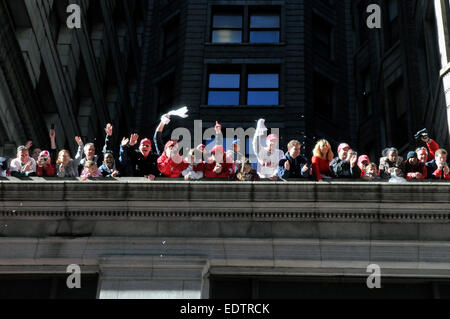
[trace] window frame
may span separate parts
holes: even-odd
[[[265,44],[269,45],[280,44],[283,40],[283,23],[284,9],[283,5],[268,5],[260,6],[252,4],[250,5],[246,4],[238,5],[216,5],[212,4],[209,6],[210,10],[210,24],[208,27],[208,40],[211,44],[218,45],[240,45],[244,44],[251,45]],[[214,27],[214,16],[220,14],[235,13],[240,12],[242,19],[242,28],[220,28]],[[279,28],[251,28],[251,16],[257,13],[271,15],[278,15],[279,19]],[[214,42],[213,39],[214,31],[218,30],[241,30],[241,42]],[[259,31],[274,31],[278,31],[279,35],[278,42],[250,42],[250,32]]]
[[[210,42],[214,44],[224,45],[229,44],[240,44],[244,43],[244,26],[245,16],[244,9],[240,7],[230,6],[226,7],[222,6],[217,6],[212,8],[211,16],[210,33]],[[241,17],[241,28],[225,27],[214,27],[214,18],[218,15],[233,15]],[[214,31],[225,31],[223,30],[236,31],[241,31],[241,37],[240,42],[214,42]]]
[[[247,34],[248,43],[253,44],[257,44],[262,43],[266,44],[281,43],[281,30],[282,26],[281,11],[281,7],[273,7],[271,8],[264,8],[260,9],[256,8],[249,8],[248,13],[248,29]],[[258,16],[256,15],[278,16],[279,20],[279,27],[271,27],[263,28],[259,27],[255,28],[251,26],[251,20],[252,16]],[[270,31],[278,31],[278,42],[251,42],[251,32],[259,32]]]
[[[226,106],[263,107],[280,107],[282,104],[281,88],[282,76],[282,64],[218,64],[220,65],[210,64],[206,66],[206,73],[205,89],[206,87],[205,101],[204,105],[208,107]],[[240,81],[239,88],[210,88],[210,74],[237,74],[240,73]],[[251,74],[278,74],[278,88],[249,88],[248,82],[248,76]],[[209,93],[212,91],[223,91],[228,92],[239,91],[239,105],[221,104],[220,105],[214,104],[209,104]],[[273,105],[255,104],[248,105],[248,92],[269,92],[275,91],[278,92],[278,104]]]

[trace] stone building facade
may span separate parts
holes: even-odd
[[[14,156],[15,147],[22,145],[28,140],[32,140],[34,145],[42,148],[49,147],[48,129],[54,124],[57,132],[56,142],[59,149],[66,148],[75,151],[74,136],[82,136],[88,141],[95,142],[100,147],[104,138],[104,128],[107,122],[113,123],[119,133],[127,134],[134,128],[132,115],[136,105],[136,95],[142,58],[142,49],[144,26],[148,3],[140,0],[127,1],[123,0],[92,1],[42,0],[10,0],[1,2],[0,11],[2,26],[0,33],[0,154]],[[82,27],[78,29],[69,29],[65,23],[69,15],[66,11],[68,4],[78,4],[81,8],[81,19]]]
[[[426,127],[434,139],[443,147],[447,149],[450,147],[447,92],[448,86],[445,81],[448,64],[447,53],[449,49],[448,32],[448,3],[444,1],[428,1],[424,0],[404,1],[396,0],[374,1],[361,0],[352,2],[352,8],[355,31],[354,37],[355,49],[355,76],[358,119],[358,138],[361,151],[377,156],[380,149],[389,146],[396,146],[403,154],[421,144],[416,142],[413,137],[415,132]],[[382,14],[382,29],[368,29],[366,23],[367,16],[366,9],[370,3],[379,4]]]
[[[147,135],[151,134],[161,115],[172,106],[188,105],[191,110],[189,119],[175,120],[170,127],[182,126],[193,129],[193,121],[200,118],[203,122],[203,129],[212,127],[218,119],[225,128],[255,128],[258,118],[265,118],[269,128],[280,128],[281,145],[284,150],[290,139],[295,138],[305,142],[309,151],[318,137],[326,137],[335,144],[343,140],[356,141],[355,101],[352,97],[353,88],[352,71],[353,66],[352,51],[351,5],[349,1],[245,0],[238,1],[200,0],[157,1],[153,5],[149,32],[144,45],[148,58],[143,68],[146,77],[140,89],[137,115],[138,125]]]

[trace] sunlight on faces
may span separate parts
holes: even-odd
[[[291,157],[295,159],[295,158],[299,156],[301,151],[301,146],[302,145],[298,144],[296,145],[295,145],[289,149],[289,153]]]
[[[114,163],[114,157],[111,153],[107,153],[104,158],[104,162],[109,168],[113,167]]]
[[[375,175],[376,173],[376,169],[375,165],[366,165],[365,170],[367,174]]]
[[[446,163],[447,161],[447,155],[442,153],[440,154],[436,154],[435,159],[436,157],[436,162],[437,164],[442,163]]]
[[[28,150],[22,150],[18,152],[17,157],[21,162],[23,164],[27,163],[30,159],[29,152]]]
[[[140,152],[145,156],[147,156],[150,152],[152,148],[151,145],[151,143],[145,142],[141,144],[139,148]]]
[[[68,166],[69,163],[71,159],[69,152],[65,150],[63,150],[59,152],[58,157],[58,161],[64,165],[64,166]]]
[[[388,160],[393,163],[395,163],[398,159],[398,153],[395,151],[391,151],[388,155]]]
[[[92,160],[94,158],[95,154],[95,146],[91,144],[89,144],[84,147],[84,153],[86,157],[88,160]]]
[[[422,149],[417,152],[418,158],[420,162],[425,163],[427,161],[428,155],[427,151],[424,149]]]

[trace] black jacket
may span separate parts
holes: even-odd
[[[330,165],[330,169],[335,177],[340,178],[360,178],[361,176],[361,171],[356,162],[354,167],[351,167],[350,163],[344,160],[344,161],[339,159],[339,157],[335,157],[331,162]]]

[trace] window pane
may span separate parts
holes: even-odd
[[[230,92],[218,91],[210,91],[208,95],[208,105],[239,105],[239,92],[237,91]]]
[[[251,31],[250,34],[250,42],[253,43],[276,43],[280,42],[279,37],[280,39],[280,32],[278,31]]]
[[[253,28],[279,28],[280,26],[280,16],[278,15],[252,15],[250,19],[250,27]]]
[[[213,30],[212,42],[215,43],[241,43],[242,41],[242,33],[241,31],[229,30],[215,30],[214,32]]]
[[[277,74],[249,74],[248,77],[248,88],[279,88],[279,75]]]
[[[279,92],[275,91],[249,91],[248,94],[248,99],[247,104],[250,105],[278,105],[279,103]]]
[[[242,16],[240,15],[214,15],[213,20],[213,28],[242,28]]]
[[[240,86],[240,74],[210,74],[209,83],[209,88],[237,88],[237,90]]]

